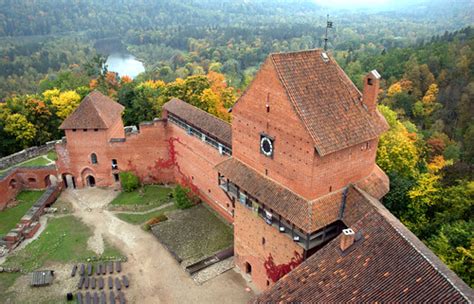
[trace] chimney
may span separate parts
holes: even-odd
[[[377,99],[379,91],[380,80],[381,76],[376,70],[373,70],[369,73],[368,73],[364,79],[364,84],[362,100],[367,108],[369,113],[373,113],[376,109]]]
[[[354,231],[350,228],[346,228],[348,229],[343,229],[342,232],[340,244],[340,247],[341,251],[345,251],[346,250],[354,243],[355,239],[355,235]]]

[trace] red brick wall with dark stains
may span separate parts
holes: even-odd
[[[268,276],[264,267],[264,263],[270,253],[273,257],[276,264],[281,264],[288,263],[294,256],[295,251],[302,255],[304,249],[298,245],[288,236],[279,232],[276,228],[265,223],[263,219],[239,203],[236,203],[236,209],[234,221],[234,246],[235,262],[240,271],[246,273],[246,263],[251,264],[251,277],[252,281],[260,290],[264,290],[272,286],[273,282]]]
[[[52,167],[46,167],[42,168],[15,168],[6,176],[0,180],[0,210],[4,209],[9,202],[16,197],[19,192],[24,189],[45,189],[48,185],[47,178],[51,175],[56,176],[57,174],[56,168]]]

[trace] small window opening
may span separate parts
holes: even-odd
[[[211,189],[208,189],[208,193],[211,193]]]
[[[116,159],[112,159],[112,169],[118,169],[118,164]]]
[[[245,273],[250,274],[252,273],[252,268],[251,263],[250,265],[247,261],[245,264]]]
[[[87,132],[87,129],[83,129],[83,132]]]
[[[78,130],[76,129],[72,129],[73,132],[76,132]]]
[[[114,173],[113,176],[114,176],[114,180],[115,182],[119,182],[120,181],[119,174],[118,173]]]
[[[369,77],[367,81],[368,85],[373,85],[373,80],[370,78]]]
[[[98,132],[98,129],[96,128],[95,127],[94,132]]]
[[[266,286],[269,286],[270,284],[269,280],[266,280]]]
[[[28,178],[28,182],[31,183],[36,183],[36,179],[34,178]]]
[[[329,187],[329,192],[332,192],[332,186]]]
[[[262,237],[262,245],[265,245],[266,241],[264,237]]]
[[[270,111],[270,107],[267,103],[266,108],[266,112],[269,113]]]
[[[265,169],[265,175],[268,175],[268,171],[269,170]]]
[[[98,160],[97,162],[97,155],[94,153],[92,153],[91,156],[91,160],[92,164],[97,164]]]

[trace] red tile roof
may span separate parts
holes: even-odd
[[[344,252],[340,248],[340,235],[333,240],[276,283],[271,289],[258,296],[253,302],[266,303],[336,303],[359,302],[428,303],[468,303],[474,300],[473,290],[460,279],[415,236],[378,201],[361,190],[351,187],[343,221],[362,237]]]
[[[206,134],[216,139],[231,148],[232,144],[232,132],[230,124],[202,110],[179,99],[175,98],[164,104],[163,109],[176,116],[190,125],[195,127]]]
[[[361,93],[331,56],[326,63],[321,56],[323,50],[311,50],[298,52],[274,54],[270,55],[280,79],[296,111],[312,137],[317,151],[322,156],[378,137],[388,126],[381,114],[377,111],[371,114],[365,109],[360,101]]]
[[[307,233],[312,233],[334,222],[340,218],[340,211],[343,198],[343,191],[337,191],[312,201],[308,201],[294,192],[272,180],[260,174],[243,163],[234,158],[229,158],[216,166],[216,170],[242,189],[266,206]]]
[[[97,91],[93,91],[83,99],[78,108],[64,120],[59,129],[106,129],[108,128],[119,119],[121,119],[121,114],[124,108],[124,107],[110,98]]]

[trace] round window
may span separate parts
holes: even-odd
[[[261,137],[260,148],[262,153],[267,156],[272,156],[273,154],[273,141],[269,137],[263,136]]]

